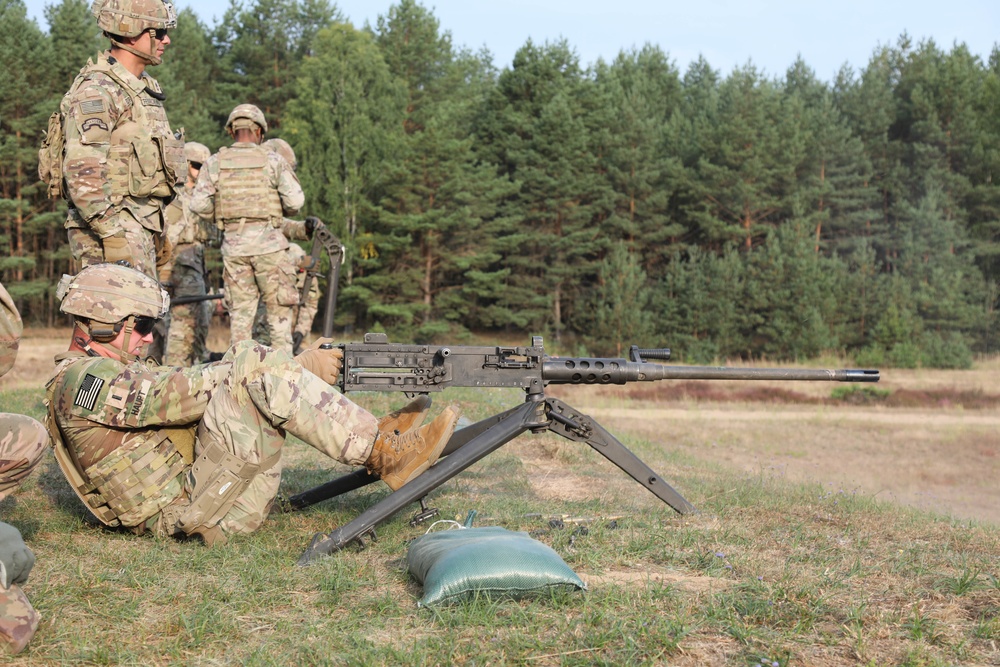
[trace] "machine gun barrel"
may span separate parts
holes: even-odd
[[[740,368],[700,366],[672,366],[646,362],[634,362],[623,359],[593,358],[547,358],[543,364],[542,376],[546,383],[561,384],[624,384],[630,382],[670,380],[761,380],[786,381],[878,382],[881,376],[879,370],[857,369],[828,370],[824,369]]]

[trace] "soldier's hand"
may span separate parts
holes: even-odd
[[[162,268],[170,263],[170,261],[173,257],[173,246],[166,234],[161,234],[156,254],[156,265],[158,268]]]
[[[343,350],[334,346],[326,350],[320,346],[333,343],[332,338],[320,338],[315,341],[305,350],[295,358],[303,367],[330,385],[335,384],[342,368]]]
[[[20,532],[11,525],[0,522],[0,586],[8,590],[11,584],[21,584],[26,581],[35,561],[34,553],[24,544]]]
[[[131,265],[132,258],[128,243],[124,233],[103,238],[101,242],[105,261],[112,263],[120,261],[128,261]]]
[[[309,216],[305,218],[304,224],[307,235],[309,239],[312,239],[314,233],[317,226],[321,227],[324,225],[319,218],[314,216]]]
[[[168,292],[172,290],[172,286],[171,282],[172,276],[172,265],[169,264],[158,269],[158,278],[160,283],[163,288],[168,290]]]

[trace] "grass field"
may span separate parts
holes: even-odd
[[[409,526],[410,508],[382,526],[366,549],[348,548],[305,569],[294,564],[313,536],[345,523],[388,492],[380,483],[293,514],[273,515],[259,532],[208,550],[198,541],[163,541],[94,527],[50,459],[16,497],[0,502],[0,517],[20,528],[39,560],[25,589],[44,619],[28,651],[7,663],[14,665],[810,665],[1000,665],[1000,530],[987,509],[958,507],[947,493],[909,498],[904,491],[942,451],[956,458],[953,487],[982,484],[980,495],[992,493],[997,440],[993,409],[939,401],[939,396],[995,395],[993,361],[966,373],[886,373],[881,388],[930,392],[930,404],[893,407],[826,402],[832,386],[803,385],[801,397],[774,389],[751,398],[722,383],[711,396],[638,394],[590,388],[560,388],[559,397],[595,416],[700,510],[681,518],[590,449],[552,436],[522,436],[432,493],[428,503],[455,520],[477,509],[477,523],[525,531],[554,548],[588,584],[588,591],[520,601],[482,599],[433,611],[416,608],[422,590],[405,571],[407,544],[427,528]],[[288,495],[310,488],[345,470],[300,443],[287,446],[282,490]],[[518,404],[521,394],[501,390],[449,390],[435,405],[458,401],[473,421]],[[41,416],[41,389],[0,386],[2,409]],[[403,400],[364,395],[354,397],[377,414],[398,406]]]

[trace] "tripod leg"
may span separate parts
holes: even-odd
[[[545,404],[538,402],[526,402],[519,407],[506,413],[504,418],[474,437],[461,447],[439,461],[413,480],[366,510],[350,522],[332,531],[329,535],[317,534],[298,561],[298,565],[305,565],[320,556],[338,551],[385,520],[410,503],[414,502],[519,435],[530,429],[545,425],[540,419]]]
[[[593,419],[556,399],[546,398],[547,415],[552,420],[548,429],[571,440],[585,442],[680,514],[694,513],[695,508],[657,474]]]

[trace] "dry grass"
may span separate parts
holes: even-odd
[[[350,548],[305,569],[293,564],[313,534],[341,525],[386,493],[375,485],[298,513],[272,516],[259,532],[209,550],[196,541],[162,541],[93,527],[51,461],[15,498],[0,503],[0,515],[20,528],[39,559],[26,590],[44,618],[30,650],[9,665],[337,665],[345,664],[694,665],[1000,665],[999,529],[994,523],[1000,418],[992,410],[930,404],[921,408],[837,405],[821,400],[832,386],[801,383],[809,400],[635,399],[619,388],[565,387],[550,392],[592,415],[695,504],[700,513],[680,518],[586,446],[548,436],[521,436],[430,495],[430,502],[451,519],[477,508],[479,524],[524,530],[554,548],[589,584],[589,592],[519,602],[486,600],[427,613],[414,607],[421,590],[405,572],[406,543],[424,529],[407,525],[408,510],[379,528],[379,539],[363,551]],[[882,388],[1000,394],[995,364],[964,373],[909,372],[908,386],[895,371],[885,373]],[[282,489],[289,495],[318,484],[343,470],[299,442],[287,447]],[[485,417],[520,400],[516,393],[465,391],[445,396],[461,403],[471,419]],[[38,417],[40,390],[13,393],[0,384],[0,399],[12,397]],[[377,414],[394,406],[383,395],[358,398]],[[939,511],[930,515],[895,501]]]

